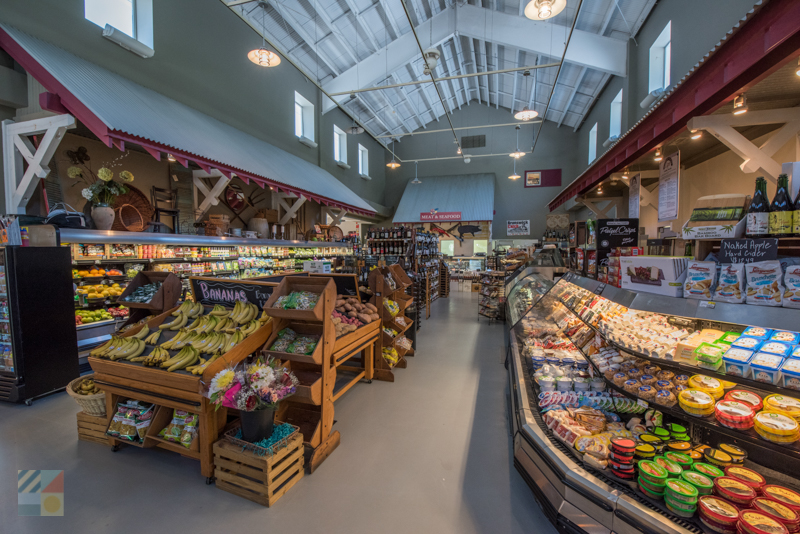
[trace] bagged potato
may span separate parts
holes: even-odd
[[[716,291],[715,300],[717,301],[733,303],[744,303],[746,295],[745,288],[745,265],[740,263],[735,263],[731,264],[722,264]]]
[[[687,273],[684,285],[684,298],[710,300],[713,292],[716,286],[716,276],[717,272],[715,262],[711,261],[689,261],[687,268]]]
[[[745,267],[747,285],[746,294],[746,303],[765,306],[782,306],[782,300],[784,288],[782,284],[782,273],[780,262],[776,260],[749,263]]]
[[[800,308],[800,265],[792,265],[787,267],[784,278],[785,288],[784,296],[782,306],[790,308]]]

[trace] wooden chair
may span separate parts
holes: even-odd
[[[148,224],[152,227],[149,231],[164,233],[170,233],[168,228],[165,223],[161,222],[161,215],[173,218],[173,229],[171,233],[177,233],[179,228],[179,221],[180,211],[177,206],[177,192],[174,190],[161,188],[153,186],[151,189],[151,200],[154,210],[154,221]]]

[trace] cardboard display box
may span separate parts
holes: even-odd
[[[710,239],[737,238],[743,236],[746,224],[744,216],[747,208],[747,196],[739,194],[722,194],[701,197],[696,200],[690,219],[684,225],[682,229],[682,238],[687,239]]]
[[[682,297],[687,265],[689,258],[685,257],[643,256],[620,257],[620,271],[621,287],[630,290],[657,294],[674,297]]]

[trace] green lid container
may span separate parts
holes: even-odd
[[[692,458],[687,454],[679,452],[673,451],[668,451],[663,454],[667,459],[671,460],[679,464],[682,468],[687,469],[691,469],[694,462]]]
[[[681,472],[681,480],[685,481],[694,486],[697,490],[699,495],[707,495],[712,493],[713,489],[713,482],[711,478],[698,472],[691,470]]]
[[[651,492],[663,495],[665,489],[665,485],[661,484],[661,485],[654,483],[645,478],[640,476],[638,479],[639,484],[644,487]]]
[[[687,518],[692,518],[694,515],[696,510],[691,512],[686,512],[681,510],[676,507],[671,505],[669,502],[665,501],[666,506],[670,512],[680,517]]]
[[[654,458],[653,457],[653,461],[668,472],[668,478],[678,478],[683,470],[681,466],[676,462],[664,456],[658,456]]]
[[[667,470],[653,461],[649,460],[641,460],[638,464],[639,475],[655,485],[663,485],[668,477],[668,473]]]
[[[692,469],[712,479],[723,476],[725,476],[724,472],[720,469],[710,464],[701,462],[696,462],[692,465]]]
[[[662,440],[662,441],[666,441],[670,439],[670,432],[666,428],[660,427],[656,427],[652,429],[652,434],[656,436]]]
[[[697,507],[696,501],[695,503],[686,503],[676,500],[672,498],[671,494],[665,493],[664,499],[667,504],[672,508],[680,511],[686,514],[695,514]]]
[[[649,489],[649,487],[645,486],[642,482],[643,479],[640,476],[639,481],[639,488],[642,493],[651,498],[656,499],[664,499],[664,492],[656,492]]]
[[[675,479],[671,479],[666,482],[665,493],[665,497],[668,496],[674,501],[689,505],[696,505],[699,495],[699,493],[696,487],[682,480]]]

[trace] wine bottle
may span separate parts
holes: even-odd
[[[794,206],[788,191],[788,176],[785,174],[780,174],[778,178],[778,187],[776,193],[770,206],[769,225],[769,232],[772,237],[786,237],[791,235],[793,228],[793,218]]]
[[[800,237],[800,191],[799,191],[794,203],[793,221],[793,225],[792,234],[796,237]]]
[[[761,238],[769,236],[770,218],[770,211],[768,199],[766,195],[766,180],[761,176],[756,179],[756,188],[746,216],[746,236],[752,238]]]

